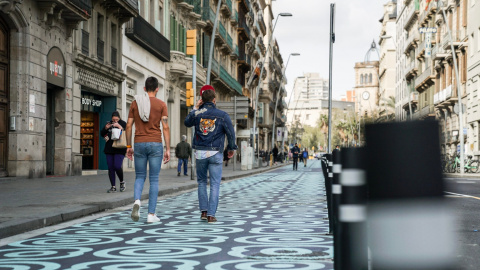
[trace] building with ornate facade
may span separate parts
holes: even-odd
[[[356,112],[363,116],[367,117],[378,116],[379,110],[380,95],[378,75],[379,63],[378,61],[370,61],[368,62],[360,62],[356,63],[354,68],[355,72],[355,85],[356,101],[355,108]]]

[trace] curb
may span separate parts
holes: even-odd
[[[95,204],[86,205],[85,207],[79,207],[71,211],[27,221],[21,223],[11,224],[1,228],[0,233],[0,239],[16,235],[30,231],[58,224],[80,218],[97,213],[116,208],[128,205],[133,203],[131,198],[123,199],[111,202],[103,202]],[[164,196],[184,191],[192,190],[198,187],[196,181],[192,181],[192,184],[188,184],[183,186],[161,190],[159,190],[159,196]],[[234,180],[280,168],[287,165],[281,165],[274,167],[270,167],[253,172],[249,172],[241,175],[222,177],[222,180]],[[148,199],[149,194],[143,194],[140,200],[144,200]]]

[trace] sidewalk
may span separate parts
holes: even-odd
[[[453,178],[470,179],[476,179],[480,180],[480,173],[465,173],[462,175],[458,173],[444,173],[444,178]]]
[[[133,192],[134,172],[125,172],[126,192],[106,193],[110,186],[107,174],[63,177],[53,177],[33,179],[13,178],[0,179],[0,239],[32,230],[79,218],[84,216],[133,203]],[[159,197],[178,192],[193,189],[197,187],[196,181],[190,180],[190,176],[183,176],[178,177],[176,169],[161,169],[159,183]],[[271,167],[265,167],[241,172],[241,164],[237,163],[237,170],[233,172],[233,163],[229,162],[228,167],[224,167],[222,180],[230,180],[256,174],[280,167],[286,163]],[[148,199],[149,184],[147,178],[141,200]]]

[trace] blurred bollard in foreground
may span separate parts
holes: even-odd
[[[334,269],[341,269],[342,261],[342,257],[340,244],[341,230],[338,215],[339,217],[339,212],[340,198],[342,194],[342,187],[340,184],[340,174],[342,170],[342,167],[340,150],[336,149],[332,151],[332,158],[333,162],[332,169],[333,174],[332,179],[332,212],[333,220],[329,220],[333,224],[334,246]]]
[[[339,218],[341,235],[338,240],[340,243],[340,252],[342,260],[341,267],[336,269],[346,270],[359,269],[359,270],[368,269],[368,255],[366,221],[366,196],[366,177],[365,150],[362,148],[349,148],[341,150],[342,171],[340,177],[340,183],[342,190],[339,212]]]
[[[449,210],[443,197],[444,186],[441,172],[439,134],[439,127],[437,122],[431,121],[418,121],[414,122],[391,123],[366,126],[368,205],[368,212],[367,216],[369,245],[372,253],[372,269],[423,269],[441,270],[446,269],[454,269],[455,262],[454,258],[455,248],[453,214]]]

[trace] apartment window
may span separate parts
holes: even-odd
[[[310,116],[309,114],[306,114],[306,120],[309,120]]]
[[[82,53],[88,56],[89,54],[89,32],[88,21],[83,21],[85,22],[82,22],[82,41],[81,47]]]
[[[364,82],[364,78],[363,73],[360,77],[360,84],[363,84]]]
[[[149,3],[149,9],[150,13],[149,14],[149,18],[148,20],[152,26],[155,26],[155,11],[156,9],[154,7],[154,0],[150,0]]]
[[[113,67],[117,67],[117,25],[113,24],[111,24],[111,32],[110,30],[111,36],[111,50],[110,48],[111,56],[111,64]]]
[[[103,63],[104,61],[104,54],[105,50],[104,45],[104,25],[105,19],[103,15],[98,14],[97,21],[97,57],[99,61]]]
[[[163,7],[161,6],[160,5],[159,10],[158,18],[155,22],[155,27],[158,32],[163,33],[162,25],[163,21]]]

